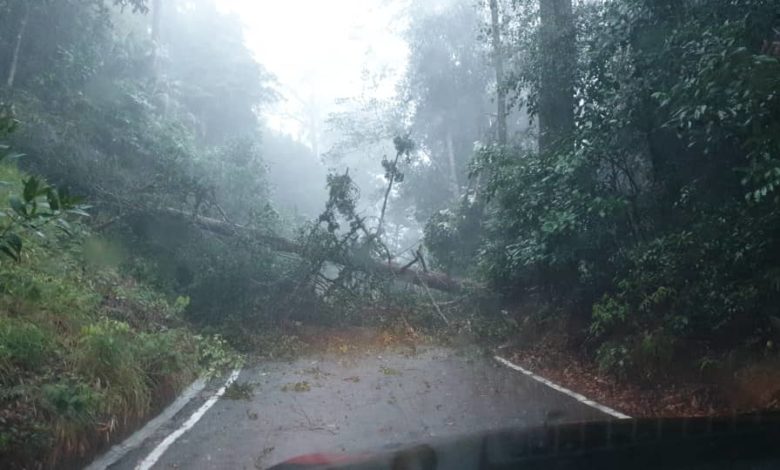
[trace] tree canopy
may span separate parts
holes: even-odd
[[[112,428],[95,440],[97,422],[138,422],[152,410],[152,396],[175,394],[206,363],[229,363],[228,346],[252,352],[268,347],[269,336],[291,345],[298,339],[278,332],[297,324],[369,326],[508,340],[539,327],[557,332],[605,373],[648,384],[678,367],[697,371],[777,357],[780,293],[780,4],[772,0],[409,0],[389,22],[406,46],[398,70],[365,69],[348,95],[326,104],[312,82],[294,133],[280,110],[291,111],[282,82],[262,63],[241,19],[215,0],[0,0],[0,387],[0,423],[13,422],[13,432],[0,428],[0,457],[33,442],[14,456],[21,464],[76,454],[115,432]],[[291,20],[289,34],[308,44],[318,40]]]

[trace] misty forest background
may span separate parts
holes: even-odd
[[[442,1],[408,0],[398,23],[409,46],[408,64],[392,98],[376,93],[383,71],[366,70],[363,86],[325,117],[314,105],[300,107],[301,134],[287,136],[269,129],[264,113],[283,98],[279,84],[245,46],[240,19],[220,12],[211,0],[0,0],[0,252],[0,461],[21,466],[54,466],[77,462],[149,417],[199,374],[218,371],[238,360],[235,351],[276,357],[297,347],[296,325],[363,326],[422,331],[445,340],[464,336],[492,344],[534,337],[527,331],[553,331],[607,375],[648,384],[681,370],[703,374],[776,359],[780,317],[780,4],[770,0],[536,0]]]

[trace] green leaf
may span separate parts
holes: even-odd
[[[16,256],[18,255],[12,251],[8,246],[0,244],[0,252],[4,253],[7,256],[18,262],[19,260],[20,262],[20,257]]]
[[[9,159],[13,160],[14,159],[18,159],[23,157],[27,155],[23,153],[13,152],[8,153],[4,154],[0,160],[5,159]]]
[[[88,208],[88,206],[78,206],[71,209],[67,210],[68,213],[81,216],[84,217],[90,217],[89,213],[84,210]]]
[[[72,229],[70,225],[66,220],[59,218],[55,220],[55,225],[59,228],[65,233],[70,236],[72,235]]]
[[[25,202],[29,202],[33,201],[38,194],[40,187],[40,182],[35,176],[30,176],[28,179],[23,181],[23,197]]]
[[[28,217],[26,206],[18,197],[12,196],[9,200],[12,209],[19,215],[26,218]]]
[[[755,63],[772,64],[776,64],[778,63],[778,59],[774,57],[766,55],[758,55],[754,56],[754,58]]]
[[[0,241],[0,249],[10,257],[17,261],[21,261],[21,253],[23,244],[22,240],[16,233],[10,232],[3,236],[2,241]]]
[[[78,196],[71,196],[66,188],[62,188],[57,190],[57,192],[60,204],[60,210],[75,209],[81,209],[83,210],[89,208],[87,206],[80,205],[84,199]]]
[[[46,194],[50,209],[53,211],[60,211],[60,198],[58,193],[55,189],[51,188],[47,188],[47,194]]]

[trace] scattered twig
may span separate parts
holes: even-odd
[[[444,307],[454,305],[461,303],[468,298],[466,297],[460,297],[458,298],[450,301],[438,303],[440,307]]]
[[[422,253],[422,246],[421,246],[416,250],[416,255],[419,259],[423,268],[423,271],[427,273],[428,271],[427,266]],[[419,279],[419,274],[418,277]]]
[[[122,218],[122,216],[118,216],[110,219],[94,227],[93,226],[93,231],[97,232],[101,232],[112,225],[118,221]]]
[[[434,298],[427,285],[419,278],[419,274],[416,273],[421,284],[425,290],[432,304],[435,308],[439,315],[447,326],[449,326],[450,322],[439,307]]]
[[[336,431],[325,426],[320,425],[313,422],[303,409],[302,407],[291,406],[291,410],[298,415],[302,417],[306,420],[308,426],[306,429],[310,431],[325,431],[335,435],[339,434]]]
[[[402,273],[419,261],[419,257],[415,255],[414,259],[402,267],[400,269],[400,273]]]

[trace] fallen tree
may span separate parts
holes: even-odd
[[[253,228],[243,226],[217,219],[194,214],[171,208],[160,210],[164,215],[177,218],[192,224],[204,230],[223,236],[229,236],[247,235],[257,242],[267,246],[272,250],[305,256],[305,250],[302,246],[286,238],[267,234]],[[463,290],[468,284],[461,280],[454,278],[442,273],[413,269],[410,263],[402,265],[392,262],[384,262],[373,259],[367,260],[362,259],[351,264],[371,272],[392,276],[401,281],[423,286],[445,292],[457,292]],[[342,260],[331,260],[341,265]]]

